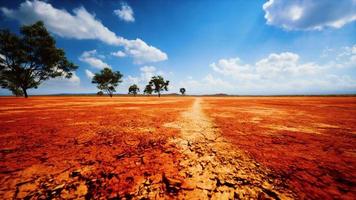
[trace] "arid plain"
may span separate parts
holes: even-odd
[[[116,199],[249,199],[355,199],[356,169],[356,97],[160,97],[94,97],[76,96],[70,97],[49,96],[28,98],[0,97],[0,199]]]

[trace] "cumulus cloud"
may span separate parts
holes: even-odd
[[[231,81],[226,80],[225,76],[224,78],[219,78],[212,74],[207,74],[207,75],[200,79],[195,79],[192,77],[188,77],[183,81],[179,81],[177,85],[176,86],[174,85],[174,88],[178,89],[183,87],[187,90],[187,94],[207,94],[228,93],[233,93],[235,88]],[[173,81],[172,84],[174,84],[175,83]]]
[[[318,0],[291,0],[287,1],[281,0],[269,0],[263,5],[263,9],[265,12],[265,19],[267,20],[267,24],[272,25],[278,26],[288,30],[320,30],[326,27],[340,28],[346,24],[352,22],[356,20],[356,0],[342,0],[338,1]]]
[[[299,63],[299,55],[289,52],[284,52],[279,54],[273,53],[269,55],[269,56],[258,61],[254,65],[248,64],[243,64],[239,58],[221,59],[218,62],[210,64],[213,70],[221,74],[232,77],[236,79],[243,80],[257,80],[263,78],[278,78],[302,76],[306,76],[315,74],[319,71],[321,67],[316,64],[312,63]]]
[[[126,22],[133,22],[135,21],[134,14],[134,13],[131,7],[126,3],[122,3],[120,8],[116,10],[114,10],[114,14],[116,15],[122,20]]]
[[[44,82],[43,84],[46,85],[52,85],[69,86],[73,85],[74,86],[79,86],[80,84],[80,79],[76,74],[75,72],[72,72],[72,77],[68,79],[63,76],[58,77],[50,79],[49,80]]]
[[[210,74],[208,74],[203,80],[203,84],[208,85],[210,87],[212,87],[218,89],[222,88],[226,89],[230,89],[233,88],[232,84],[230,84],[230,83],[219,78],[217,78]]]
[[[141,76],[140,80],[144,82],[148,82],[153,76],[160,75],[162,76],[166,74],[162,71],[156,69],[156,67],[152,66],[144,66],[140,68],[141,75],[139,76]]]
[[[322,53],[321,58],[325,59],[329,59],[328,60],[327,66],[330,68],[349,68],[356,67],[356,44],[355,44],[351,46],[346,46],[339,48],[328,48],[324,49]]]
[[[91,71],[87,69],[86,68],[85,73],[89,80],[90,79],[91,80],[94,76],[95,74]]]
[[[140,67],[138,76],[135,76],[129,75],[125,77],[122,84],[124,88],[128,88],[129,86],[133,84],[137,84],[138,85],[140,89],[142,89],[146,86],[153,76],[155,76],[160,75],[165,77],[163,78],[170,80],[170,77],[171,73],[166,73],[160,70],[153,66],[142,66],[144,67]],[[172,88],[170,84],[169,88]]]
[[[146,43],[142,39],[129,40],[122,37],[118,36],[108,28],[92,14],[87,11],[84,7],[80,7],[73,10],[73,15],[64,9],[58,9],[52,6],[50,3],[36,0],[31,1],[27,0],[25,2],[21,3],[18,9],[9,9],[5,7],[0,8],[1,11],[6,17],[20,21],[23,24],[30,24],[40,20],[42,20],[49,31],[59,36],[68,38],[81,39],[96,39],[110,45],[119,46],[123,47],[127,55],[133,57],[135,63],[141,64],[144,63],[162,61],[168,59],[167,55],[159,49]]]
[[[111,55],[121,58],[121,57],[125,57],[126,55],[124,52],[119,50],[120,51],[114,52],[112,52]]]
[[[152,62],[157,62],[167,60],[168,58],[167,54],[154,47],[147,44],[143,41],[141,39],[138,39],[134,40],[126,41],[124,47],[124,51],[127,55],[132,57],[134,59],[134,63],[137,64],[142,64]]]
[[[77,73],[73,72],[72,77],[68,79],[67,80],[72,83],[77,84],[79,85],[80,83],[80,78],[75,74]]]
[[[100,69],[107,68],[111,68],[111,66],[106,63],[99,58],[99,55],[98,55],[96,50],[93,50],[89,51],[84,51],[79,58],[79,60],[88,64],[92,67],[95,68]]]
[[[289,52],[285,52],[279,54],[271,53],[268,57],[261,60],[256,63],[256,72],[262,77],[273,78],[280,77],[288,75],[289,76],[304,76],[316,74],[319,70],[319,66],[313,63],[309,63],[299,64],[299,55]]]
[[[248,94],[262,94],[267,91],[271,94],[301,94],[317,92],[328,93],[328,91],[334,92],[342,90],[349,91],[356,91],[356,79],[349,75],[335,75],[333,69],[338,66],[332,63],[323,64],[311,62],[301,62],[300,55],[290,52],[283,52],[278,54],[274,53],[269,54],[268,56],[257,61],[253,64],[243,64],[239,58],[223,58],[209,65],[217,75],[223,76],[220,80],[227,82],[230,87],[222,86],[225,84],[221,84],[222,88],[226,87],[225,91],[229,90],[232,86],[236,85],[237,87],[232,91]],[[351,61],[353,54],[353,47],[344,48],[344,53]]]
[[[347,46],[343,47],[341,51],[337,56],[337,60],[339,61],[341,60],[345,66],[351,66],[356,67],[356,44],[352,46]]]
[[[97,39],[111,45],[119,45],[125,40],[121,37],[117,37],[115,33],[111,31],[95,18],[95,16],[89,13],[84,7],[80,7],[73,10],[73,15],[65,10],[61,9],[54,8],[50,3],[45,2],[36,0],[32,1],[26,0],[25,2],[21,3],[18,9],[14,10],[3,7],[1,9],[2,13],[6,16],[10,18],[15,19],[19,21],[23,24],[30,24],[40,20],[44,22],[49,31],[59,36],[64,37],[79,39]]]
[[[215,71],[221,74],[234,77],[236,79],[247,79],[251,80],[258,79],[259,75],[254,73],[251,66],[248,64],[242,64],[242,61],[237,56],[236,58],[222,59],[215,63],[210,64],[210,67]]]

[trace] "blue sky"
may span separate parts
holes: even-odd
[[[168,1],[164,0],[143,1],[145,0],[119,1],[90,0],[84,1],[8,1],[2,0],[0,6],[0,28],[8,28],[17,33],[21,24],[30,24],[38,20],[43,20],[47,28],[56,39],[58,47],[65,49],[68,59],[80,66],[71,80],[59,78],[45,82],[37,89],[30,90],[29,94],[80,93],[97,92],[96,86],[91,83],[90,76],[106,66],[124,73],[124,81],[118,88],[118,93],[127,93],[128,86],[136,82],[142,89],[152,75],[162,75],[171,81],[170,92],[178,92],[180,87],[185,87],[188,94],[209,94],[218,93],[241,94],[315,94],[338,93],[356,93],[356,1],[352,0],[329,1],[309,0],[291,0],[287,1],[275,0],[262,1],[228,0],[221,1],[207,0]],[[0,94],[9,94],[7,90],[1,89]]]

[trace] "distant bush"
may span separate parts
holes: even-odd
[[[97,96],[103,96],[105,94],[101,91],[99,91],[98,93],[97,91]]]
[[[130,86],[128,90],[128,94],[133,94],[135,97],[139,91],[140,91],[137,85],[135,84],[134,84]]]
[[[115,88],[119,85],[118,84],[122,82],[122,79],[123,75],[118,71],[114,72],[110,69],[109,68],[105,68],[100,71],[100,72],[95,74],[92,80],[92,83],[97,84],[97,88],[100,90],[104,90],[111,98],[113,96],[113,92],[117,92]]]
[[[180,92],[183,96],[185,94],[186,90],[185,88],[180,88]]]
[[[158,97],[162,96],[161,95],[161,91],[168,91],[168,89],[169,81],[167,80],[163,80],[165,79],[161,76],[153,76],[150,81],[148,85],[150,85],[150,86],[153,91],[153,92],[158,93]]]

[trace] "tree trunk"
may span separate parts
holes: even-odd
[[[107,90],[106,90],[108,95],[111,97],[112,97],[112,93],[109,89]]]
[[[158,94],[159,98],[161,95],[161,93],[159,91]]]
[[[28,98],[27,89],[26,88],[22,88],[24,95],[25,98]]]

